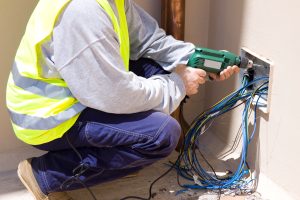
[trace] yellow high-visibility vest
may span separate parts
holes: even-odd
[[[50,40],[57,20],[62,12],[72,0],[40,0],[31,17],[27,25],[26,31],[17,52],[14,64],[8,80],[6,98],[7,105],[11,118],[12,125],[17,137],[21,140],[32,145],[37,145],[45,143],[61,137],[68,130],[73,126],[82,111],[86,108],[73,96],[64,80],[59,78],[46,78],[41,75],[42,68],[45,64],[42,54],[42,45]],[[96,0],[109,16],[119,40],[120,46],[120,52],[127,71],[129,63],[129,41],[128,30],[124,5],[124,0],[115,0],[119,18],[118,20],[107,0]]]

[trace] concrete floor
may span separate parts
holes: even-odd
[[[126,196],[131,196],[133,195],[143,197],[147,197],[150,183],[169,168],[165,164],[166,162],[176,160],[177,154],[175,153],[167,158],[139,172],[137,176],[129,178],[125,178],[91,188],[99,200],[118,200]],[[172,171],[165,177],[155,184],[153,188],[154,200],[217,200],[219,195],[210,194],[206,191],[189,191],[176,196],[175,193],[181,189],[177,184],[176,176],[176,172]],[[15,170],[0,173],[0,200],[33,200],[33,199],[19,180]],[[88,200],[92,199],[87,190],[83,189],[81,190],[72,191],[68,193],[76,200]],[[221,196],[221,200],[254,200],[245,196],[234,197],[227,196]]]

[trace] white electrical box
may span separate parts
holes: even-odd
[[[245,47],[244,46],[241,50],[241,56],[247,57],[249,59],[253,61],[254,66],[256,65],[260,67],[253,67],[254,71],[253,78],[254,79],[262,77],[269,77],[268,91],[266,95],[262,95],[260,99],[257,98],[253,103],[255,105],[257,104],[259,110],[266,114],[270,112],[270,106],[271,98],[272,86],[273,76],[274,64],[272,61],[265,57]],[[259,88],[259,84],[254,84],[253,86],[248,88],[248,90],[255,90],[258,86]],[[243,68],[240,73],[240,77],[242,77],[244,72]]]

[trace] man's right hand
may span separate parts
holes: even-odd
[[[206,75],[207,75],[205,71],[201,69],[196,68],[188,67],[185,65],[178,65],[175,70],[175,71],[182,79],[184,83],[186,91],[186,95],[189,96],[193,95],[198,93],[198,88],[200,84],[204,84],[206,80]]]

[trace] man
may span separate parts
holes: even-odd
[[[36,199],[71,199],[64,191],[90,186],[122,177],[137,171],[170,154],[176,146],[180,133],[180,126],[170,115],[178,106],[184,97],[196,94],[199,85],[205,83],[206,72],[200,69],[193,69],[185,65],[195,48],[193,44],[175,40],[158,27],[157,22],[131,0],[40,0],[29,21],[25,34],[18,50],[13,68],[9,78],[7,89],[7,104],[11,117],[14,130],[19,139],[39,149],[50,152],[42,156],[21,162],[18,167],[18,175],[23,183]],[[211,74],[215,79],[224,80],[239,70],[235,66],[223,71],[219,77]]]

